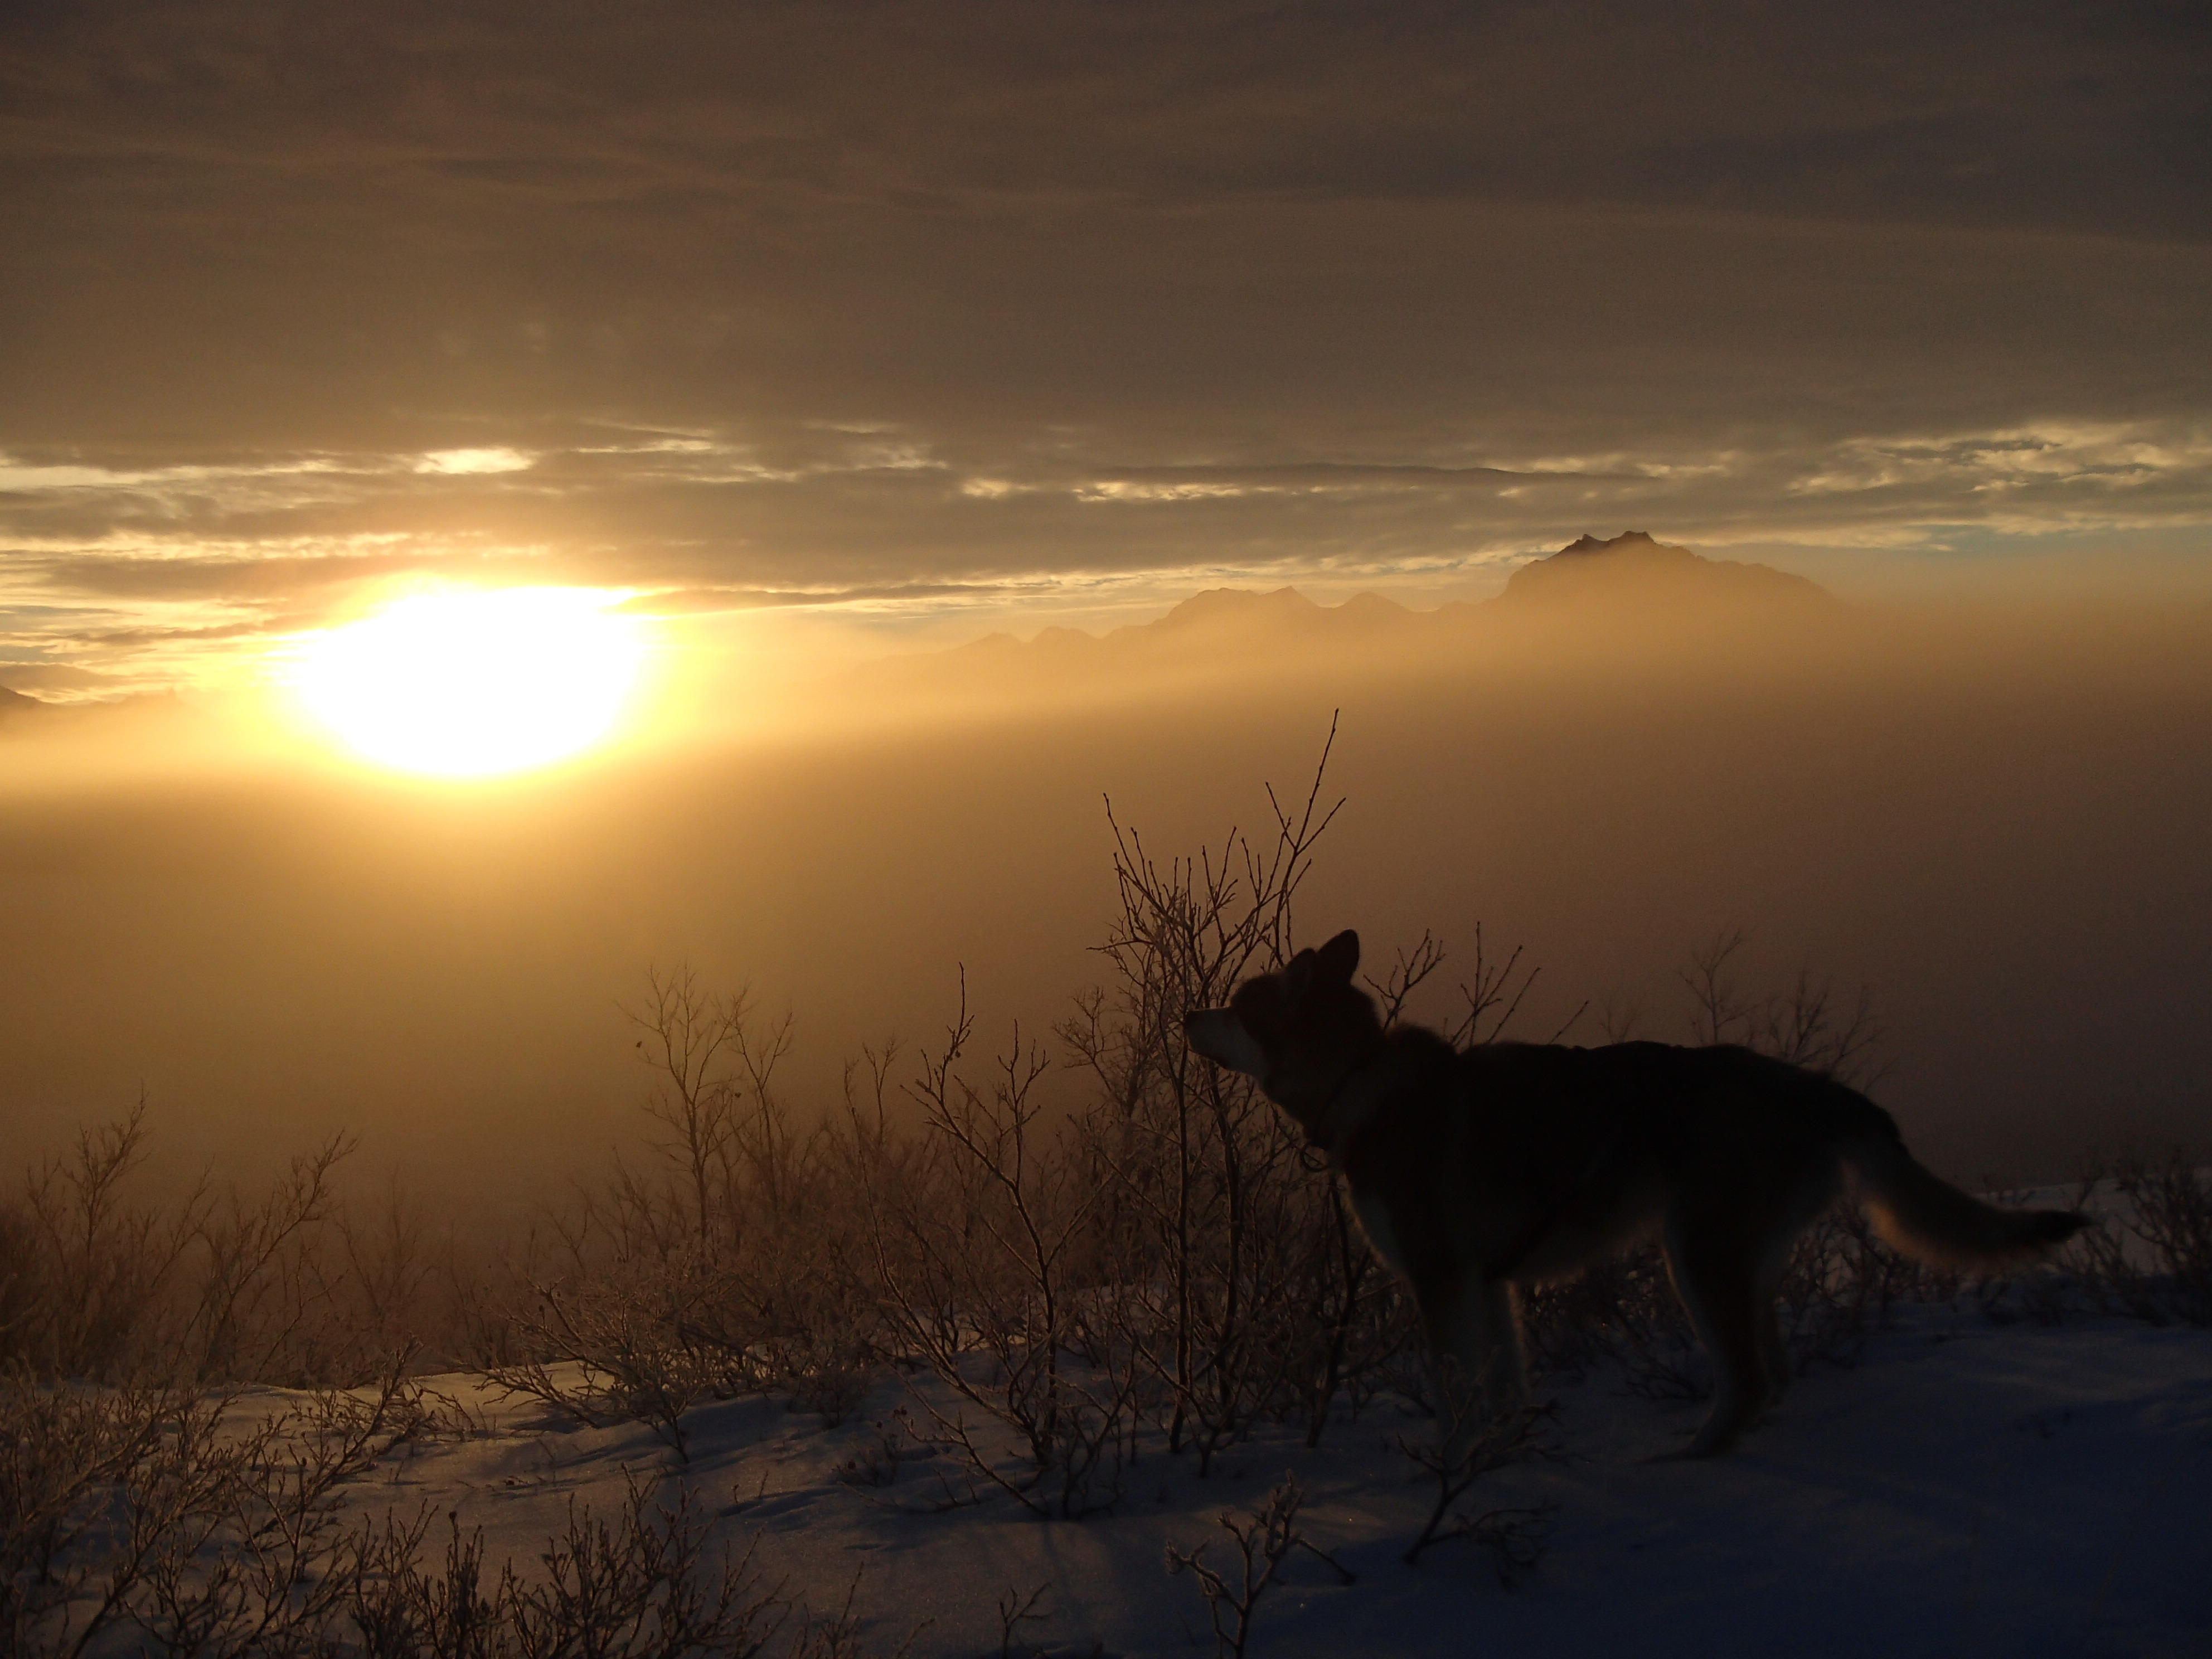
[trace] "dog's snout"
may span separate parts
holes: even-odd
[[[1233,1015],[1225,1008],[1200,1008],[1187,1012],[1183,1018],[1182,1026],[1188,1041],[1204,1051],[1211,1040],[1236,1023]]]
[[[1185,1016],[1184,1027],[1188,1045],[1197,1053],[1221,1065],[1257,1078],[1265,1077],[1267,1068],[1264,1054],[1232,1012],[1225,1008],[1194,1010]]]

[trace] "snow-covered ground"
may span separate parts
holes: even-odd
[[[486,1531],[489,1557],[533,1561],[574,1499],[612,1514],[628,1470],[691,1486],[720,1540],[737,1549],[758,1534],[757,1562],[819,1613],[852,1603],[871,1652],[890,1654],[920,1625],[915,1656],[999,1653],[1000,1599],[1047,1588],[1015,1653],[1211,1655],[1214,1639],[1193,1579],[1164,1571],[1166,1547],[1229,1546],[1213,1516],[1255,1505],[1288,1470],[1305,1486],[1303,1533],[1358,1577],[1347,1587],[1318,1558],[1296,1553],[1259,1607],[1251,1651],[1256,1656],[1708,1654],[1711,1655],[2212,1655],[2212,1334],[2085,1315],[2054,1327],[1992,1324],[1971,1309],[1914,1306],[1850,1370],[1816,1370],[1735,1455],[1709,1463],[1649,1461],[1683,1441],[1703,1407],[1637,1398],[1604,1371],[1558,1387],[1559,1460],[1522,1464],[1487,1476],[1470,1498],[1478,1506],[1557,1505],[1543,1559],[1516,1587],[1503,1584],[1491,1554],[1463,1540],[1435,1546],[1413,1567],[1400,1559],[1425,1516],[1432,1487],[1389,1439],[1427,1428],[1383,1406],[1337,1425],[1313,1452],[1286,1433],[1237,1447],[1202,1480],[1190,1459],[1147,1455],[1114,1512],[1077,1521],[1039,1521],[1005,1499],[943,1513],[921,1512],[939,1487],[926,1458],[879,1488],[839,1478],[902,1395],[893,1383],[838,1429],[761,1400],[708,1406],[691,1414],[693,1461],[683,1470],[645,1426],[577,1429],[458,1376],[432,1381],[480,1415],[480,1432],[410,1443],[352,1494],[358,1507],[431,1504]]]

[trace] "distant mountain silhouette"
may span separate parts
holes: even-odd
[[[1183,601],[1154,623],[1115,630],[1106,639],[1146,635],[1161,640],[1226,629],[1246,631],[1256,629],[1350,637],[1413,624],[1422,614],[1376,593],[1364,592],[1336,606],[1323,606],[1289,586],[1262,592],[1228,588],[1206,590]]]
[[[0,725],[16,736],[33,732],[82,733],[119,721],[142,721],[149,718],[190,720],[198,719],[198,708],[169,689],[132,693],[120,696],[76,701],[55,701],[0,686]]]
[[[1719,602],[1732,604],[1831,602],[1833,597],[1811,580],[1760,564],[1710,560],[1685,547],[1659,543],[1645,532],[1630,531],[1604,541],[1586,534],[1556,553],[1523,566],[1514,573],[1496,603],[1513,605],[1599,602],[1612,605],[1665,600]]]
[[[1152,622],[1116,628],[1100,636],[1067,627],[1046,628],[1027,641],[1001,632],[946,651],[884,660],[860,673],[864,684],[919,688],[942,677],[975,685],[1012,676],[1030,685],[1091,675],[1182,677],[1241,663],[1306,660],[1342,653],[1387,662],[1397,653],[1455,654],[1522,636],[1540,637],[1588,622],[1655,641],[1739,625],[1752,617],[1814,618],[1837,606],[1832,596],[1813,581],[1762,565],[1711,560],[1635,530],[1603,541],[1589,535],[1516,570],[1497,598],[1417,611],[1377,593],[1363,592],[1334,607],[1320,605],[1290,586],[1267,591],[1221,587],[1197,592]]]
[[[1498,597],[1485,602],[1451,602],[1433,611],[1416,611],[1376,592],[1363,592],[1336,606],[1322,606],[1290,586],[1263,592],[1230,588],[1208,589],[1184,600],[1154,622],[1117,629],[1100,639],[1066,627],[1045,629],[1031,643],[1037,647],[1139,645],[1192,641],[1212,633],[1340,639],[1370,638],[1397,632],[1429,634],[1468,623],[1502,622],[1534,607],[1592,605],[1614,613],[1642,606],[1693,612],[1701,606],[1735,611],[1744,606],[1833,605],[1833,595],[1808,579],[1760,564],[1708,559],[1687,548],[1657,542],[1647,532],[1629,531],[1605,541],[1589,535],[1515,571]],[[992,636],[1014,646],[1013,635]]]

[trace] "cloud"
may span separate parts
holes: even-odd
[[[2166,483],[2199,481],[2212,465],[2212,428],[2106,425],[2084,428],[2043,425],[1979,434],[1856,440],[1838,447],[1833,465],[1793,482],[1789,488],[1802,494],[1854,492],[1937,483],[1977,493],[2010,491],[2041,485],[2087,486],[2103,490],[2141,490]]]
[[[760,465],[752,443],[538,450],[526,472],[441,475],[425,496],[404,455],[341,456],[282,474],[202,468],[182,498],[150,498],[145,477],[118,471],[71,481],[66,522],[40,505],[0,504],[0,518],[20,538],[0,556],[0,595],[95,600],[116,614],[69,637],[113,648],[133,638],[248,638],[310,624],[369,586],[411,574],[460,580],[570,581],[642,590],[656,614],[799,606],[968,607],[984,599],[1059,603],[1109,583],[1132,599],[1148,586],[1163,605],[1192,586],[1237,580],[1490,581],[1501,566],[1589,532],[1649,527],[1692,544],[1897,550],[1941,545],[1971,526],[2008,537],[2191,532],[2212,521],[2212,441],[2189,422],[2135,422],[1791,441],[1790,434],[1735,434],[1725,446],[1502,459],[1510,465],[1383,465],[1362,461],[1103,466],[981,447],[920,466],[879,466],[832,437],[805,456],[786,434],[780,465]],[[177,605],[218,608],[180,620],[151,611]]]
[[[415,461],[413,470],[419,473],[453,475],[497,474],[526,470],[533,465],[533,458],[507,447],[493,447],[441,451],[424,454]]]
[[[613,608],[627,613],[665,617],[776,609],[880,607],[886,605],[936,605],[947,601],[995,600],[1019,589],[1020,584],[912,582],[830,589],[799,590],[728,587],[675,589],[631,597]]]
[[[2003,15],[1896,3],[1760,13],[1607,5],[1371,8],[888,6],[846,27],[800,4],[338,8],[292,16],[218,0],[183,12],[142,3],[15,7],[0,28],[0,138],[12,182],[1,305],[0,597],[194,593],[273,620],[358,577],[364,557],[428,567],[501,559],[568,580],[678,593],[962,596],[1172,583],[1197,572],[1441,580],[1589,532],[1646,526],[1690,544],[1898,547],[1953,534],[2199,537],[2212,522],[2201,438],[2212,415],[2193,363],[2212,356],[2212,133],[2202,118],[2212,27],[2185,8],[2020,4]]]

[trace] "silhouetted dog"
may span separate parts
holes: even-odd
[[[2031,1260],[2087,1224],[2080,1212],[1996,1209],[1944,1182],[1912,1159],[1888,1113],[1834,1079],[1731,1045],[1694,1048],[1636,1042],[1590,1048],[1496,1042],[1462,1053],[1425,1028],[1383,1029],[1372,999],[1352,983],[1359,943],[1350,931],[1237,988],[1228,1006],[1191,1012],[1185,1029],[1194,1050],[1249,1077],[1330,1156],[1374,1249],[1410,1285],[1419,1306],[1455,1454],[1480,1432],[1481,1413],[1517,1405],[1525,1383],[1510,1287],[1567,1274],[1657,1234],[1679,1294],[1718,1372],[1714,1404],[1686,1455],[1720,1454],[1782,1393],[1790,1373],[1774,1302],[1792,1243],[1843,1190],[1847,1169],[1883,1237],[1922,1261],[1991,1270]]]

